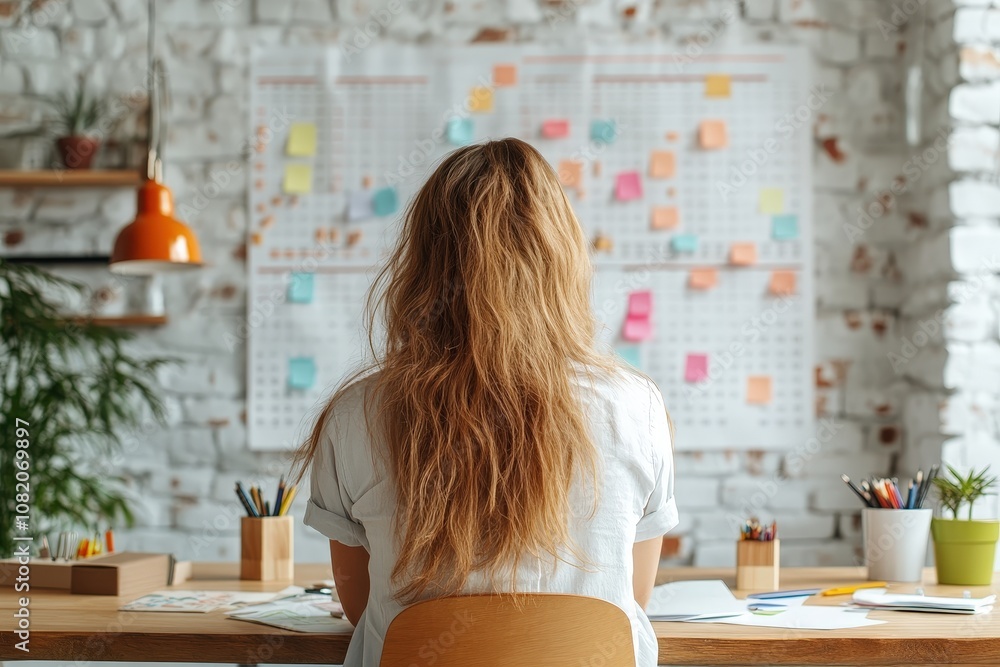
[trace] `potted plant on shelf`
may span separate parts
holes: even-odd
[[[95,131],[98,125],[105,117],[107,106],[104,101],[88,93],[84,84],[81,80],[72,93],[62,92],[51,104],[56,113],[55,125],[59,134],[56,140],[56,146],[63,165],[69,169],[89,169],[101,143]]]
[[[128,351],[129,332],[94,324],[86,320],[70,320],[60,312],[53,295],[71,299],[80,296],[83,286],[49,274],[37,267],[0,260],[0,357],[5,361],[0,381],[0,433],[5,434],[0,445],[0,475],[5,493],[0,502],[0,559],[12,555],[15,536],[38,535],[51,528],[105,529],[111,521],[132,522],[128,490],[115,473],[128,445],[142,444],[162,422],[164,407],[155,382],[156,370],[171,360],[160,358],[138,358]],[[20,493],[28,494],[30,513],[27,526],[17,520]]]
[[[951,514],[952,519],[935,517],[932,521],[931,530],[933,536],[938,583],[958,585],[989,585],[992,580],[996,544],[1000,535],[1000,520],[972,520],[974,503],[989,492],[997,484],[997,477],[989,474],[989,465],[978,472],[973,468],[965,477],[951,466],[946,466],[948,474],[933,479],[942,508]],[[959,511],[964,505],[968,506],[968,519],[959,519]]]

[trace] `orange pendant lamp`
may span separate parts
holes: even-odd
[[[161,95],[165,96],[166,84],[165,70],[160,59],[152,59],[155,31],[154,0],[149,1],[149,55],[150,89],[148,116],[149,143],[146,178],[138,190],[136,218],[120,232],[114,244],[109,267],[112,272],[127,275],[152,275],[165,272],[198,268],[202,265],[201,252],[197,238],[190,228],[174,216],[173,194],[162,182],[161,146],[165,128],[160,107]]]

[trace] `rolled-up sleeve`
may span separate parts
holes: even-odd
[[[679,519],[674,494],[674,477],[670,429],[664,404],[660,392],[655,386],[651,386],[651,401],[649,419],[651,462],[654,473],[653,489],[648,498],[644,512],[636,527],[635,542],[652,539],[663,536],[678,523]]]
[[[311,494],[306,509],[303,522],[328,538],[349,546],[363,546],[367,548],[367,541],[364,528],[351,514],[353,502],[345,489],[340,476],[342,467],[338,465],[336,447],[337,442],[336,423],[336,415],[331,415],[311,465],[310,472],[310,482]]]

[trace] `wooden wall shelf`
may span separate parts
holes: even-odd
[[[0,187],[136,187],[140,184],[142,179],[138,170],[43,170],[33,171],[11,170],[0,170]]]
[[[128,315],[116,317],[93,317],[83,316],[71,317],[69,320],[75,323],[90,323],[101,326],[116,327],[153,327],[166,325],[169,322],[167,316],[135,315]]]

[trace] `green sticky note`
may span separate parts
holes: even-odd
[[[291,125],[286,151],[289,156],[301,157],[312,156],[316,154],[317,138],[317,129],[314,123],[298,122]]]
[[[373,196],[372,201],[372,210],[376,216],[383,217],[393,215],[398,209],[398,197],[395,188],[391,187],[386,187],[376,191]]]
[[[768,214],[779,214],[784,213],[783,190],[775,188],[762,188],[759,194],[759,208],[761,213]]]
[[[312,188],[312,169],[311,165],[305,164],[288,164],[285,168],[283,183],[283,192],[287,194],[303,194],[311,192]]]
[[[790,214],[772,216],[772,238],[779,240],[788,240],[798,238],[799,234],[797,216]]]
[[[298,357],[289,359],[288,378],[288,387],[295,389],[307,389],[313,386],[316,380],[316,367],[313,358],[309,357]]]
[[[311,303],[313,299],[314,281],[314,273],[292,273],[290,282],[288,288],[288,301],[292,303],[300,303],[304,304]]]
[[[603,143],[612,143],[617,135],[616,123],[611,120],[595,120],[591,122],[590,131],[591,140]]]
[[[447,127],[447,135],[449,143],[460,146],[466,145],[472,143],[474,138],[474,124],[472,119],[468,118],[453,118],[449,120]]]
[[[671,247],[676,252],[693,252],[697,250],[698,244],[698,239],[696,235],[690,234],[676,234],[671,239]]]
[[[616,348],[617,355],[627,363],[637,369],[641,369],[640,347],[636,346],[620,346]]]

